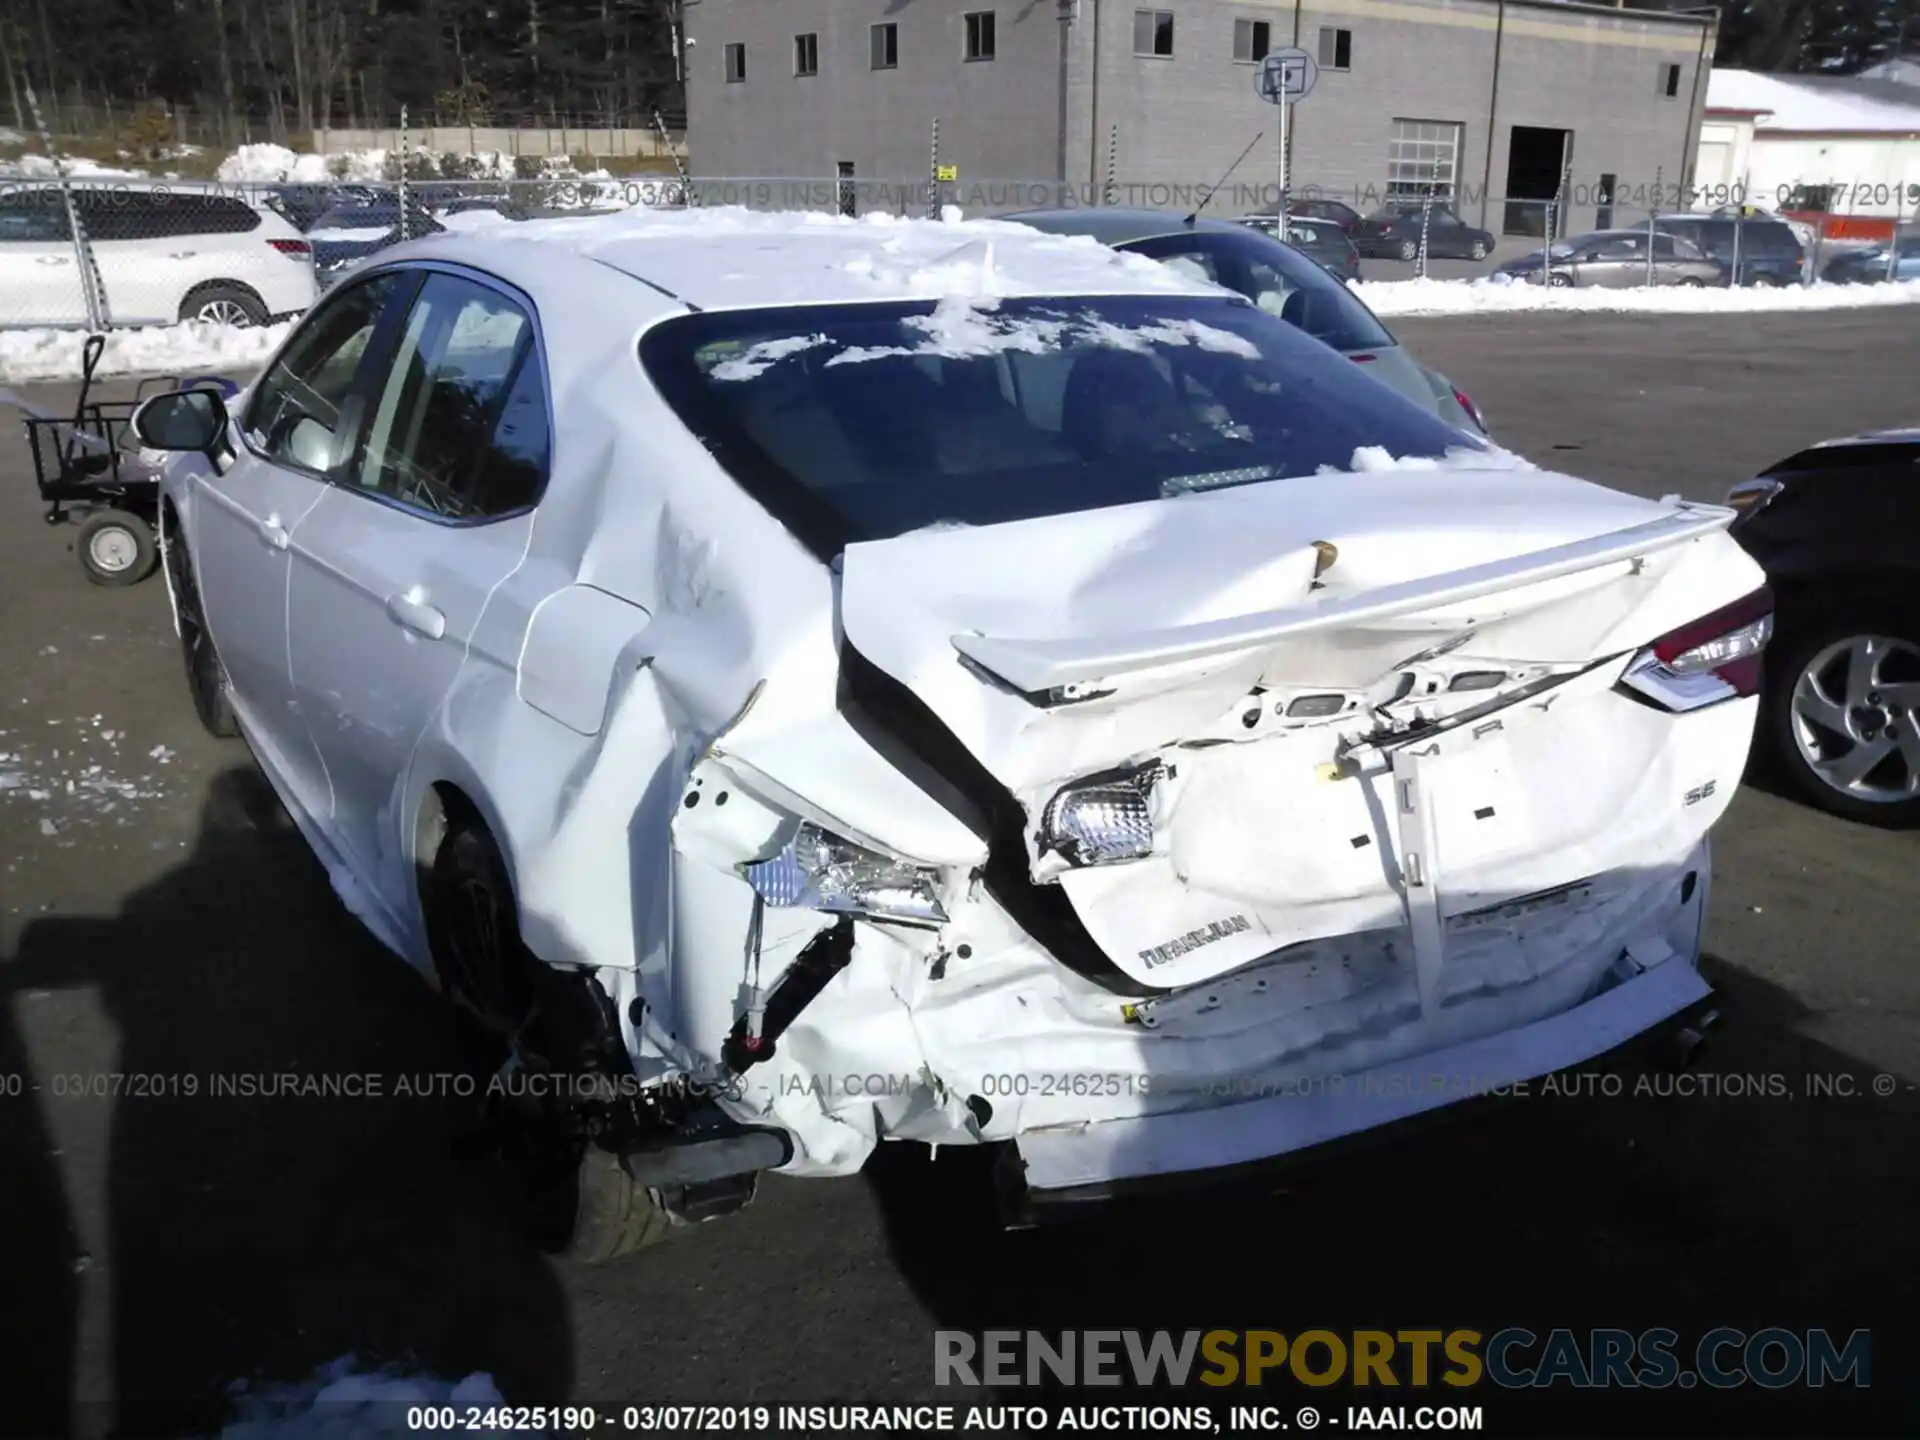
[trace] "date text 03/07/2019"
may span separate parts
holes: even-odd
[[[1267,1429],[1255,1419],[1264,1407],[1239,1407],[1224,1426],[1220,1413],[1206,1405],[1067,1404],[1057,1405],[870,1405],[848,1404],[759,1405],[493,1406],[425,1405],[408,1407],[407,1428],[412,1432],[464,1435],[486,1432],[533,1434],[737,1434],[741,1435],[898,1434],[974,1431],[1010,1434],[1069,1431],[1219,1434],[1224,1428],[1247,1430]]]

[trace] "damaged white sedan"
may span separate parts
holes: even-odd
[[[1744,768],[1771,600],[1719,507],[1642,499],[1537,470],[1430,417],[1306,335],[1234,296],[1137,258],[1014,225],[700,213],[517,225],[394,249],[329,295],[229,410],[210,392],[154,398],[135,422],[146,445],[174,450],[162,517],[167,569],[196,707],[215,733],[243,733],[349,907],[493,1037],[530,1172],[555,1179],[554,1243],[605,1257],[747,1200],[759,1172],[848,1175],[884,1140],[999,1145],[1031,1204],[1266,1160],[1589,1059],[1698,1008],[1709,837]]]

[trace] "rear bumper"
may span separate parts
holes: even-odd
[[[1517,1085],[1606,1055],[1700,1005],[1714,994],[1691,957],[1675,956],[1573,1008],[1521,1027],[1409,1059],[1279,1094],[1209,1110],[1171,1112],[1027,1132],[1013,1142],[1026,1206],[1070,1205],[1103,1199],[1172,1179],[1188,1184],[1230,1180],[1257,1166],[1358,1135],[1395,1133],[1408,1122],[1466,1102],[1497,1096]]]

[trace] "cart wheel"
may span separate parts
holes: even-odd
[[[77,546],[83,567],[92,582],[104,586],[127,586],[137,583],[152,573],[159,558],[153,530],[144,520],[126,511],[108,509],[90,515],[78,529]]]

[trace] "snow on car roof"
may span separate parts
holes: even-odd
[[[527,221],[462,238],[463,244],[488,247],[558,246],[621,271],[703,309],[757,308],[792,304],[954,298],[992,299],[1060,295],[1221,294],[1217,287],[1186,277],[1152,259],[1115,252],[1089,237],[1045,234],[1025,225],[996,220],[909,219],[877,214],[857,219],[810,212],[758,212],[728,207],[682,211],[631,210],[602,216]]]

